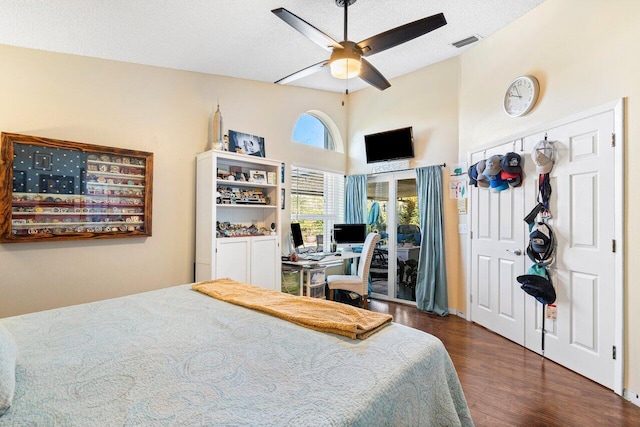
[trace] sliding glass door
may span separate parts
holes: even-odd
[[[381,243],[376,249],[371,267],[372,297],[402,301],[415,301],[415,289],[420,243],[420,230],[418,217],[416,180],[414,171],[386,173],[368,177],[367,204],[369,211],[368,222],[371,230],[377,230],[381,236]]]

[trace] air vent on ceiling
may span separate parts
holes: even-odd
[[[472,36],[456,42],[452,43],[452,45],[458,48],[474,43],[480,40],[481,37],[477,35]]]

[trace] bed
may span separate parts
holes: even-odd
[[[19,352],[15,368],[16,386],[12,404],[0,419],[0,426],[28,425],[47,426],[234,425],[357,426],[390,425],[452,426],[473,425],[455,369],[443,345],[436,337],[392,322],[365,340],[354,340],[338,335],[314,331],[267,314],[218,300],[191,289],[191,284],[164,289],[118,298],[2,319],[0,323],[11,334]]]

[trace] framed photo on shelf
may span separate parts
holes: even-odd
[[[273,185],[276,184],[276,173],[274,172],[267,172],[267,184]]]
[[[261,157],[265,157],[265,142],[263,137],[248,134],[231,130],[229,130],[229,151],[244,154]]]
[[[266,172],[264,171],[255,170],[251,170],[250,172],[250,176],[249,181],[252,182],[256,183],[263,184],[267,183]]]

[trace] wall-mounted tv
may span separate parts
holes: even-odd
[[[385,161],[412,158],[414,157],[413,140],[412,127],[402,128],[373,134],[365,135],[364,139],[365,145],[366,159],[367,163],[373,163]]]

